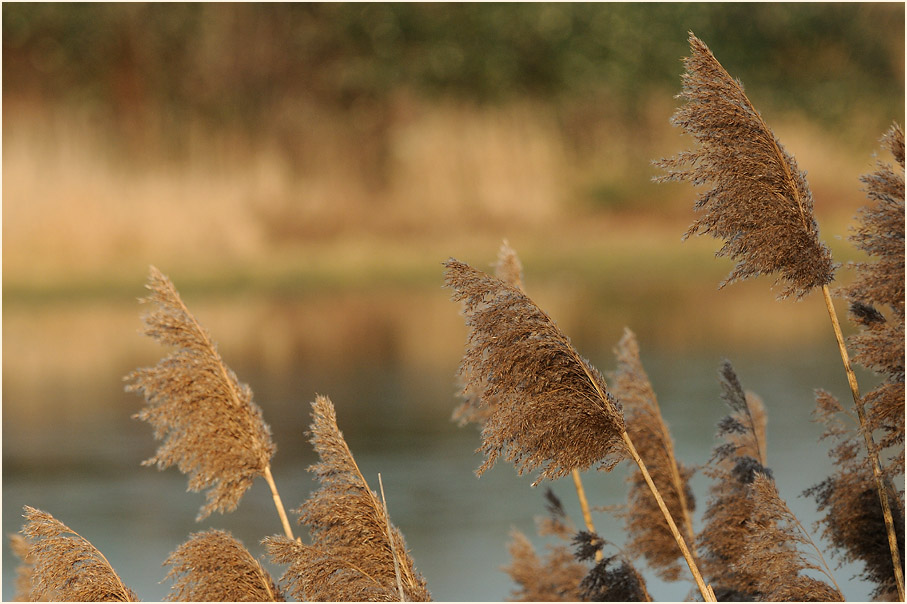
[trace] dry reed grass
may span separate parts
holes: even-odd
[[[21,557],[27,566],[31,566],[31,573],[26,569],[22,576],[30,574],[31,586],[19,593],[34,601],[139,601],[135,593],[124,584],[104,555],[86,539],[49,514],[26,505],[24,517],[28,521],[22,529],[28,548]],[[21,554],[23,545],[20,540],[17,546]]]
[[[721,397],[731,412],[718,422],[719,443],[704,473],[713,480],[702,531],[693,533],[690,471],[675,458],[671,437],[642,364],[635,336],[628,329],[617,347],[618,368],[610,391],[602,375],[578,353],[564,333],[523,291],[521,262],[505,242],[491,276],[453,259],[446,262],[445,283],[462,306],[469,332],[459,374],[465,400],[454,417],[482,424],[483,473],[503,455],[519,472],[540,472],[534,484],[594,466],[608,470],[629,457],[635,463],[626,518],[629,548],[605,557],[606,542],[592,530],[576,532],[557,497],[547,492],[549,517],[538,522],[538,534],[573,540],[573,557],[562,542],[541,559],[523,533],[512,532],[510,573],[519,599],[652,600],[632,557],[643,557],[664,579],[678,579],[677,544],[705,600],[728,599],[827,601],[844,599],[820,551],[780,495],[767,465],[765,408],[758,397],[744,390],[729,361],[720,368]],[[427,600],[431,597],[407,550],[402,533],[391,524],[386,498],[370,489],[338,427],[333,405],[327,397],[316,397],[309,436],[321,461],[310,468],[321,485],[298,509],[299,522],[309,528],[311,545],[293,538],[269,468],[276,448],[250,391],[223,362],[211,338],[189,312],[172,283],[153,267],[148,285],[155,310],[146,317],[146,335],[177,350],[153,367],[132,372],[128,389],[144,393],[148,406],[136,416],[151,423],[163,444],[146,464],[175,465],[189,476],[190,490],[209,489],[199,517],[234,509],[256,475],[267,479],[286,534],[263,540],[273,563],[289,566],[281,579],[289,594],[304,600]],[[851,431],[839,422],[846,410],[828,393],[817,394],[817,409],[837,443],[831,452],[837,473],[808,491],[826,512],[824,533],[846,559],[865,562],[865,578],[877,584],[877,597],[902,596],[903,529],[903,493],[892,486],[903,469],[903,270],[904,142],[897,125],[883,139],[900,166],[900,172],[884,165],[863,180],[876,206],[863,211],[854,242],[878,262],[857,265],[858,279],[843,292],[851,302],[851,316],[864,331],[851,339],[857,361],[885,376],[882,386],[862,398],[850,380],[860,425]],[[667,178],[715,185],[696,204],[707,212],[687,233],[709,233],[726,240],[721,253],[739,261],[727,282],[763,274],[778,274],[782,297],[823,289],[849,379],[853,376],[827,288],[835,272],[828,249],[820,242],[805,177],[707,47],[691,34],[692,57],[687,60],[683,95],[688,102],[674,120],[695,136],[703,148],[660,163],[673,172]],[[21,559],[19,594],[33,599],[136,600],[101,553],[86,540],[48,514],[26,506],[24,534],[10,543]],[[285,595],[247,549],[224,530],[194,534],[167,559],[172,599],[282,600]],[[892,456],[881,469],[871,431],[879,430]],[[703,582],[699,565],[715,589]],[[682,518],[683,535],[672,518]]]
[[[638,343],[633,332],[627,328],[616,349],[618,368],[612,377],[613,392],[623,405],[629,434],[673,517],[678,518],[686,540],[692,544],[695,535],[693,525],[694,498],[689,482],[694,470],[679,462],[675,456],[672,438],[661,414],[655,393],[641,362]],[[630,539],[626,546],[628,551],[645,558],[649,566],[664,580],[675,581],[681,577],[680,552],[674,546],[674,538],[658,506],[651,496],[646,482],[641,472],[636,468],[628,479],[630,485],[628,506],[624,516],[626,534]]]
[[[379,501],[377,494],[369,488],[337,424],[333,405],[328,397],[318,396],[312,404],[313,420],[310,430],[311,441],[321,460],[310,468],[321,485],[297,511],[300,523],[308,527],[312,542],[310,546],[286,537],[269,537],[264,541],[273,562],[289,566],[281,581],[287,583],[292,594],[301,600],[320,601],[430,601],[424,580],[415,568],[400,531],[391,525],[384,500]]]
[[[259,602],[285,601],[283,596],[268,573],[244,546],[227,531],[214,529],[194,534],[164,561],[164,565],[171,567],[164,579],[174,581],[167,599],[171,601],[238,602],[242,601]]]
[[[271,488],[277,509],[288,536],[293,537],[270,472],[270,460],[276,449],[259,407],[253,402],[251,389],[238,381],[236,375],[223,361],[209,334],[190,313],[170,280],[152,266],[148,284],[151,295],[142,301],[155,304],[154,310],[145,317],[145,334],[162,344],[177,349],[154,367],[139,369],[127,376],[127,390],[142,393],[149,405],[134,416],[153,425],[155,438],[164,441],[154,456],[143,463],[147,465],[155,464],[162,470],[175,464],[181,472],[189,476],[189,489],[195,491],[207,490],[205,503],[196,520],[202,520],[214,511],[232,511],[257,476],[264,477]]]
[[[694,222],[686,234],[710,234],[725,241],[717,255],[728,255],[739,262],[722,286],[733,281],[759,275],[777,274],[783,288],[778,298],[794,295],[800,299],[814,289],[821,288],[854,402],[887,529],[893,571],[900,600],[904,598],[903,569],[884,474],[874,440],[872,419],[867,415],[829,289],[835,270],[829,249],[819,240],[811,191],[794,158],[782,146],[747,97],[740,82],[732,78],[702,41],[690,32],[691,56],[684,60],[683,90],[680,96],[687,102],[675,112],[672,122],[694,137],[700,148],[657,163],[668,172],[660,181],[679,180],[710,187],[696,202],[695,208],[706,213]],[[884,199],[898,196],[897,177],[890,169],[884,169],[866,179],[871,197]],[[900,272],[895,280],[903,282],[903,223],[900,224],[900,251],[894,255],[895,265],[900,255]],[[859,245],[871,253],[878,251],[865,231],[856,237]],[[897,131],[891,133],[894,157],[903,157],[903,144],[897,145]],[[886,236],[897,233],[897,225],[887,224]],[[869,213],[868,220],[883,220]],[[861,318],[876,315],[863,312]]]
[[[485,462],[478,471],[480,475],[494,464],[500,454],[513,463],[518,472],[542,470],[534,485],[547,478],[554,479],[596,464],[607,471],[628,456],[637,464],[683,555],[706,601],[714,601],[714,596],[705,584],[682,536],[627,432],[620,405],[610,394],[600,373],[580,356],[554,322],[519,289],[451,258],[446,264],[446,285],[454,290],[453,299],[463,303],[463,313],[469,333],[459,375],[466,381],[463,392],[468,395],[478,394],[481,406],[493,405],[482,429]]]

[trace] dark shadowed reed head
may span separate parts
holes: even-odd
[[[124,584],[104,555],[87,540],[48,513],[25,505],[24,509],[27,522],[22,531],[28,543],[24,558],[32,566],[30,599],[38,601],[139,601],[135,593]]]
[[[401,532],[390,523],[383,504],[365,481],[337,424],[334,406],[327,397],[318,396],[313,403],[313,421],[310,428],[311,441],[321,460],[310,468],[321,485],[297,511],[300,523],[308,527],[311,539],[310,545],[281,536],[269,537],[265,541],[271,559],[275,564],[290,565],[281,580],[296,599],[314,601],[424,601],[431,599],[424,580],[416,570],[407,549]]]
[[[452,299],[463,304],[463,312],[469,332],[459,372],[466,394],[477,397],[477,407],[490,411],[482,429],[482,450],[487,458],[477,473],[482,473],[493,465],[500,454],[520,472],[541,470],[535,483],[568,475],[572,470],[584,470],[595,464],[608,471],[626,456],[626,449],[622,437],[625,427],[620,405],[611,396],[600,373],[578,354],[568,339],[536,304],[518,288],[451,258],[446,264],[446,285],[454,291]]]
[[[188,602],[194,601],[215,602],[248,602],[285,601],[270,575],[243,545],[227,531],[213,530],[192,534],[189,539],[168,557],[164,564],[171,567],[164,580],[175,580],[167,599],[171,601]]]
[[[195,491],[207,490],[206,501],[197,519],[204,519],[213,511],[232,511],[256,477],[264,474],[276,449],[258,406],[253,402],[251,388],[239,382],[233,371],[224,363],[208,333],[189,311],[170,280],[152,266],[147,287],[152,294],[141,301],[154,304],[154,309],[144,317],[145,333],[163,345],[173,347],[174,351],[153,367],[139,369],[126,376],[127,390],[143,394],[148,405],[134,416],[153,425],[155,438],[164,441],[153,456],[144,465],[156,464],[161,470],[175,464],[181,472],[189,476],[189,489]]]
[[[729,75],[704,43],[691,33],[689,37],[691,56],[684,60],[683,88],[680,98],[687,102],[674,113],[672,123],[694,137],[700,147],[655,163],[668,172],[659,181],[688,181],[695,185],[709,185],[695,203],[695,209],[705,213],[693,223],[685,235],[709,234],[725,242],[716,255],[729,257],[739,262],[722,285],[752,276],[776,274],[782,288],[779,298],[804,296],[813,289],[830,283],[834,277],[834,267],[829,249],[818,239],[818,229],[813,214],[813,200],[804,173],[799,170],[794,157],[785,150],[748,99],[740,82]]]

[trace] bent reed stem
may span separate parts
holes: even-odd
[[[872,471],[884,517],[898,593],[900,601],[905,601],[904,579],[889,500],[883,483],[881,467],[874,440],[868,426],[856,377],[852,369],[840,324],[834,307],[828,285],[823,285],[822,289],[824,298],[855,405],[858,415],[861,430],[866,445]]]
[[[688,566],[705,601],[713,602],[717,601],[711,587],[706,585],[695,561],[668,509],[653,481],[643,461],[639,455],[628,434],[625,430],[621,435],[629,453],[641,472],[668,524],[670,530]]]
[[[265,467],[264,473],[264,477],[267,482],[272,494],[273,500],[282,524],[285,534],[290,540],[294,540],[294,538],[290,524],[283,505],[270,469],[270,465]]]
[[[578,470],[574,469],[571,473],[578,496],[585,525],[589,532],[593,534],[597,534],[593,523],[588,503],[580,475]],[[595,551],[595,558],[596,562],[600,562],[603,558],[603,554],[601,550]]]

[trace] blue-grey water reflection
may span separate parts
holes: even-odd
[[[312,369],[311,358],[281,370],[279,378],[245,357],[233,367],[253,388],[279,449],[272,463],[275,477],[287,507],[296,508],[314,486],[306,468],[316,459],[304,434],[309,422],[309,402],[316,392],[330,395],[337,409],[339,423],[365,476],[375,488],[381,472],[392,520],[402,529],[414,559],[435,599],[451,601],[504,600],[513,586],[499,567],[509,563],[507,544],[513,527],[532,537],[538,548],[547,542],[536,537],[533,518],[544,513],[543,492],[503,463],[477,479],[479,434],[473,425],[460,429],[448,419],[456,401],[453,375],[462,341],[449,342],[454,353],[432,370],[396,363],[392,356],[342,367]],[[7,535],[21,528],[21,507],[26,504],[50,512],[102,550],[126,583],[145,600],[162,600],[169,588],[161,562],[193,532],[214,528],[230,529],[255,555],[264,555],[258,540],[281,531],[267,488],[261,480],[245,495],[236,513],[194,521],[204,495],[186,492],[186,478],[173,469],[163,472],[139,466],[156,448],[149,426],[129,418],[142,404],[138,397],[122,392],[122,367],[114,365],[108,374],[91,377],[93,386],[47,377],[46,384],[29,386],[9,374],[5,361],[3,443],[3,532]],[[767,354],[730,350],[654,351],[643,342],[642,356],[674,438],[678,457],[688,464],[705,464],[714,443],[715,422],[726,412],[718,396],[717,369],[724,355],[732,359],[744,386],[762,396],[769,411],[768,456],[783,497],[807,528],[817,518],[813,502],[800,497],[802,490],[829,475],[826,445],[817,442],[822,429],[810,421],[813,388],[824,387],[844,398],[847,392],[835,350],[819,341]],[[625,502],[624,466],[610,475],[589,471],[584,479],[591,504],[604,507]],[[865,600],[872,588],[852,578],[860,569],[851,565],[835,571],[847,599]],[[667,600],[685,599],[693,584],[664,584],[647,573],[652,597]],[[614,340],[583,351],[603,371],[612,370]],[[624,542],[620,522],[606,513],[596,515],[597,528],[609,541]],[[3,549],[3,599],[13,597],[16,562],[6,545]],[[574,520],[581,517],[570,480],[553,484]],[[699,519],[707,501],[708,479],[698,474],[694,481]],[[268,565],[276,579],[282,570]]]

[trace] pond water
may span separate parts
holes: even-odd
[[[402,530],[414,560],[436,601],[491,601],[507,599],[513,586],[501,567],[510,562],[507,546],[513,528],[522,531],[541,549],[547,541],[535,535],[534,517],[545,513],[543,491],[503,462],[477,479],[479,435],[474,425],[460,428],[449,420],[456,401],[454,377],[464,333],[455,309],[444,306],[450,322],[401,311],[417,327],[413,339],[432,340],[431,333],[453,334],[433,357],[431,342],[409,353],[397,322],[369,319],[359,331],[347,324],[318,336],[318,322],[291,315],[306,337],[324,344],[326,358],[299,350],[312,342],[282,342],[279,328],[257,325],[270,334],[250,343],[241,327],[234,336],[224,327],[240,321],[201,303],[211,333],[226,333],[220,349],[242,380],[251,385],[278,447],[272,469],[286,507],[297,508],[315,485],[306,468],[316,460],[305,435],[310,419],[310,403],[316,392],[329,395],[336,406],[339,425],[372,488],[381,472],[391,518]],[[64,310],[4,310],[3,459],[3,535],[20,530],[23,504],[47,511],[94,543],[107,557],[124,580],[144,600],[161,600],[170,589],[161,562],[193,532],[214,528],[229,530],[257,556],[265,554],[259,540],[282,531],[267,488],[260,480],[245,494],[236,512],[193,521],[205,496],[186,492],[186,478],[173,469],[162,472],[139,465],[156,450],[149,425],[130,418],[143,404],[137,396],[122,392],[122,376],[133,367],[155,363],[162,353],[153,345],[121,351],[110,343],[115,337],[136,341],[136,308],[94,309],[80,308],[72,316],[98,316],[113,327],[71,327],[74,318],[50,320]],[[758,392],[768,408],[768,458],[782,495],[806,528],[817,519],[814,503],[799,494],[831,473],[826,445],[819,442],[821,427],[811,422],[814,388],[824,387],[846,401],[847,391],[837,352],[827,340],[788,342],[772,351],[733,348],[725,342],[684,351],[656,349],[649,338],[641,339],[642,357],[675,440],[678,458],[686,464],[705,464],[715,443],[715,423],[725,414],[716,374],[723,357],[730,357],[745,388]],[[590,470],[583,478],[592,506],[616,505],[626,501],[625,465],[609,474]],[[852,578],[860,569],[850,564],[834,572],[848,600],[866,600],[872,587]],[[694,588],[692,582],[662,583],[643,569],[655,599],[681,600]],[[602,371],[612,370],[614,338],[579,349]],[[608,513],[595,514],[596,526],[605,538],[622,545],[621,523]],[[577,524],[581,517],[570,479],[552,484]],[[3,600],[12,598],[17,560],[3,547]],[[698,521],[706,505],[709,480],[700,473],[694,479]],[[87,356],[65,371],[53,361],[55,354],[72,357],[82,348]],[[355,316],[355,304],[323,302],[322,309],[346,304],[347,316]],[[239,313],[256,314],[233,299]],[[39,372],[28,361],[52,367]],[[266,564],[277,579],[282,569]],[[233,343],[246,339],[245,349]]]

